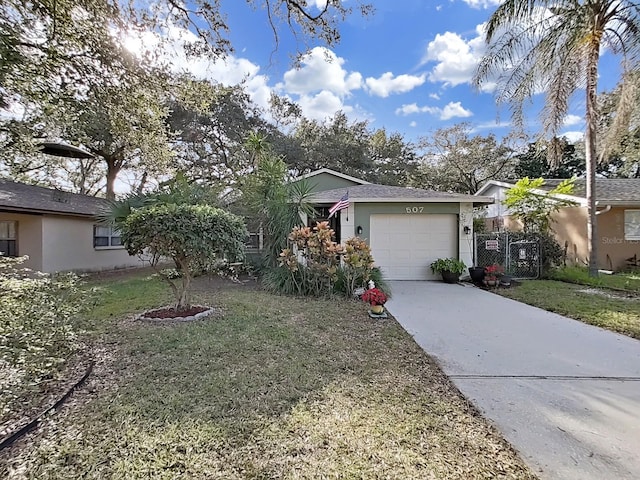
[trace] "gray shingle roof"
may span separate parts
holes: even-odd
[[[379,200],[389,200],[393,199],[402,200],[418,200],[439,199],[450,200],[452,202],[461,202],[465,201],[478,202],[481,197],[460,194],[439,192],[435,191],[404,187],[370,184],[366,185],[361,185],[318,192],[309,197],[309,201],[313,203],[333,203],[340,199],[348,189],[350,201],[381,199]]]
[[[72,193],[0,179],[0,210],[23,212],[49,213],[86,216],[94,216],[109,208],[109,202],[105,199]]]
[[[622,202],[627,201],[635,203],[640,202],[640,178],[623,179],[596,178],[596,198],[599,203],[606,203],[607,201],[616,202]],[[586,197],[586,180],[582,178],[575,181],[574,196],[582,197]],[[546,179],[543,188],[550,190],[559,184],[564,179]]]

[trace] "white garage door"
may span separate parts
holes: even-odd
[[[457,216],[448,214],[376,214],[370,216],[370,228],[371,236],[370,243],[375,263],[389,280],[427,280],[441,278],[432,274],[429,266],[436,258],[457,257]]]

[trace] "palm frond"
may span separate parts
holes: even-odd
[[[638,95],[638,83],[637,78],[638,72],[635,72],[636,79],[633,72],[626,71],[622,78],[619,97],[615,111],[616,113],[611,124],[607,130],[606,134],[602,140],[599,157],[599,163],[610,157],[611,154],[615,152],[620,145],[622,136],[627,133],[630,124],[633,111],[636,107],[635,102]]]

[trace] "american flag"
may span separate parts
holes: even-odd
[[[329,210],[329,217],[327,218],[330,218],[338,211],[349,207],[349,197],[348,190],[340,199],[340,200],[333,205]]]

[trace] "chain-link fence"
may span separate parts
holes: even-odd
[[[517,240],[511,239],[508,232],[498,232],[496,233],[478,233],[474,235],[474,257],[476,266],[484,267],[496,264],[501,265],[505,268],[505,273],[516,279],[531,279],[540,277],[541,267],[540,244],[539,240]]]

